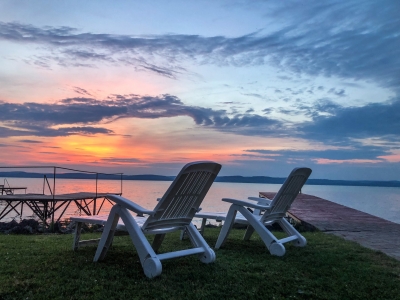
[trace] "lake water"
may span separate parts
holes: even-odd
[[[325,186],[305,185],[302,190],[303,193],[314,195],[388,220],[400,224],[400,188],[380,187],[329,186]],[[227,211],[230,204],[220,201],[223,197],[241,199],[246,199],[250,196],[258,196],[258,192],[276,192],[280,188],[281,184],[236,183],[228,183],[216,182],[212,186],[205,199],[202,204],[203,211]],[[152,209],[156,203],[156,199],[162,197],[164,193],[172,182],[166,181],[124,181],[122,189],[123,196],[132,200],[145,208]],[[56,179],[56,194],[76,192],[96,192],[95,180]],[[43,193],[43,179],[21,178],[6,178],[11,186],[27,186],[27,193]],[[121,182],[116,180],[99,180],[98,185],[98,192],[120,192],[121,188]],[[71,205],[63,216],[67,218],[79,213],[76,206]],[[111,205],[106,203],[100,212],[104,213],[109,212]],[[27,207],[23,207],[27,217],[32,214]],[[3,218],[2,222],[11,220],[15,215],[10,214],[8,218]],[[0,213],[4,207],[4,203],[0,203]],[[49,180],[50,184],[52,188],[53,181]],[[48,194],[47,183],[45,193]],[[4,182],[1,177],[0,182]]]

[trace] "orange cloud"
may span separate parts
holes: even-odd
[[[393,155],[379,156],[378,158],[384,159],[390,162],[400,162],[400,154],[391,154]]]

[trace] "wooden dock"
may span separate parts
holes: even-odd
[[[22,218],[24,207],[28,207],[44,224],[53,223],[60,221],[70,204],[75,204],[80,212],[87,215],[98,215],[105,202],[113,203],[105,197],[110,194],[122,195],[122,187],[123,173],[103,173],[53,166],[0,166],[0,170],[3,169],[11,170],[18,169],[33,169],[42,170],[41,173],[26,173],[27,179],[34,174],[34,178],[43,178],[43,186],[42,193],[37,194],[31,193],[27,193],[27,187],[23,187],[11,186],[6,178],[4,178],[4,184],[0,185],[0,221],[7,217],[13,218],[18,217]],[[95,185],[92,192],[83,192],[59,194],[56,193],[56,179],[75,179],[79,180],[86,179],[92,179]],[[120,192],[108,192],[98,193],[99,180],[104,179],[118,179],[120,182]],[[16,194],[15,191],[25,190],[25,193]],[[12,175],[13,172],[4,174]],[[75,190],[71,186],[69,190]]]
[[[395,223],[330,201],[315,196],[304,194],[299,194],[289,210],[289,215],[307,225],[312,226],[321,231],[329,234],[333,234],[358,243],[365,247],[382,252],[400,261],[400,224]],[[260,192],[260,196],[272,199],[276,193],[266,192]]]
[[[107,194],[114,194],[121,195],[121,193],[103,193],[82,192],[72,193],[53,195],[35,194],[22,194],[0,195],[0,201],[6,204],[0,213],[0,221],[10,213],[13,212],[21,216],[23,215],[23,210],[25,205],[29,207],[35,215],[37,215],[45,224],[50,219],[54,224],[54,221],[59,221],[62,217],[64,213],[71,203],[74,203],[80,211],[87,215],[95,215],[99,213],[105,202],[113,203],[106,198]],[[55,216],[56,212],[58,215],[57,219],[55,220]]]

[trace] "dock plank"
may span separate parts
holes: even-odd
[[[341,237],[358,243],[373,250],[381,251],[390,256],[400,260],[400,224],[395,223],[369,214],[364,212],[335,203],[312,195],[304,194],[299,194],[289,210],[289,214],[300,221],[313,226],[321,231]],[[268,192],[260,192],[260,196],[272,199],[276,193]]]

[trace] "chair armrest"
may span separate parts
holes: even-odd
[[[106,198],[122,206],[123,207],[128,209],[134,212],[139,216],[143,216],[143,214],[152,215],[156,213],[152,210],[148,210],[133,202],[128,199],[118,195],[107,195]]]
[[[262,210],[266,210],[270,208],[269,206],[258,204],[251,202],[243,200],[240,200],[228,198],[223,198],[222,201],[231,203],[237,205],[247,207],[249,207]]]
[[[249,200],[256,201],[258,202],[258,204],[270,205],[272,202],[272,200],[264,198],[258,197],[248,197]]]

